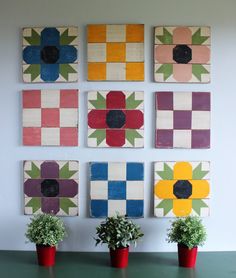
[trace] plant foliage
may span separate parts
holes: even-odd
[[[107,217],[106,220],[101,223],[96,229],[97,238],[95,238],[96,242],[96,245],[105,243],[108,244],[108,248],[110,248],[114,250],[118,248],[127,247],[132,243],[136,246],[137,242],[137,240],[143,236],[143,234],[139,226],[126,218],[125,216],[116,215],[116,216],[111,217]]]
[[[179,244],[182,244],[186,246],[190,249],[197,246],[202,246],[204,243],[206,239],[206,232],[205,228],[202,223],[202,221],[199,217],[195,216],[189,216],[185,218],[180,218],[176,220],[171,223],[171,228],[167,230],[170,232],[166,235],[168,236],[167,241],[170,242],[175,242]]]
[[[28,239],[32,242],[36,244],[44,245],[49,246],[53,246],[57,245],[60,241],[62,241],[66,233],[65,227],[63,221],[59,218],[53,215],[47,214],[37,214],[39,215],[35,215],[31,218],[31,222],[32,223],[28,224],[28,228],[26,234],[25,234]]]

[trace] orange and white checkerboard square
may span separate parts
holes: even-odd
[[[88,56],[88,81],[144,81],[144,25],[142,24],[111,25],[99,24],[93,24],[87,26]]]

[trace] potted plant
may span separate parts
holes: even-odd
[[[176,220],[171,223],[171,227],[168,234],[167,233],[168,239],[167,237],[168,242],[176,242],[178,245],[178,252],[179,266],[186,267],[195,267],[198,247],[203,245],[206,239],[206,232],[205,228],[202,223],[202,221],[199,217],[195,216],[189,216],[185,218],[180,218]]]
[[[59,218],[53,215],[47,214],[39,214],[32,217],[26,233],[26,237],[32,242],[36,244],[36,248],[38,257],[38,261],[39,265],[48,266],[53,266],[55,263],[55,258],[56,246],[59,242],[63,240],[63,239],[66,234],[65,227],[63,221]]]
[[[143,236],[143,234],[139,226],[126,218],[125,216],[117,215],[116,216],[108,217],[96,228],[96,232],[97,238],[95,238],[96,242],[96,245],[106,243],[110,250],[111,266],[119,268],[123,268],[127,267],[128,263],[129,246],[132,242],[136,247],[137,240]]]

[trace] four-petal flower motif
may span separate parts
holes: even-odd
[[[59,28],[51,28],[25,28],[23,31],[23,78],[25,82],[68,82],[77,81],[77,71],[76,67],[77,57],[77,27]]]
[[[210,189],[209,181],[207,178],[209,171],[209,162],[155,162],[155,186],[154,190],[155,200],[155,215],[159,217],[170,217],[174,216],[179,217],[184,217],[193,214],[201,216],[205,216],[209,214],[208,203],[207,205]]]
[[[88,145],[92,147],[143,147],[143,127],[144,123],[143,110],[143,92],[134,92],[112,91],[105,91],[95,92],[91,91],[88,96],[88,105],[89,109],[88,116],[88,125],[89,129],[88,134]]]
[[[155,81],[160,82],[178,82],[182,83],[191,82],[208,83],[210,80],[210,27],[184,27],[186,26],[166,27],[161,26],[155,28],[155,46],[154,50],[155,74]]]
[[[25,204],[25,214],[40,213],[50,213],[58,215],[78,215],[77,208],[78,182],[78,161],[26,161],[24,164],[24,176],[25,180],[24,184]]]

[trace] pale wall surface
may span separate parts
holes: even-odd
[[[106,246],[95,248],[93,238],[96,226],[101,220],[90,219],[88,215],[89,205],[88,199],[89,193],[87,173],[88,169],[87,165],[88,161],[111,160],[145,161],[145,218],[136,221],[142,226],[145,236],[135,251],[171,251],[176,250],[176,246],[165,242],[166,230],[169,225],[169,219],[157,219],[153,217],[153,160],[211,160],[211,186],[212,190],[211,207],[211,216],[204,220],[208,233],[208,241],[202,250],[236,250],[236,244],[235,236],[236,232],[235,212],[236,208],[236,183],[234,178],[236,146],[235,142],[236,132],[235,118],[236,88],[235,78],[236,74],[235,66],[236,62],[236,18],[235,14],[236,6],[235,0],[222,1],[218,0],[164,0],[67,0],[37,0],[6,1],[1,0],[0,7],[0,59],[1,63],[0,72],[0,128],[1,132],[0,141],[0,167],[1,171],[0,210],[0,249],[13,249],[26,250],[34,248],[33,244],[26,245],[24,234],[29,217],[23,215],[23,208],[22,161],[29,159],[76,159],[80,161],[80,217],[64,218],[68,228],[69,237],[60,245],[59,250],[84,251],[97,251],[106,250]],[[140,150],[136,149],[90,149],[86,147],[87,128],[86,123],[86,91],[95,89],[108,89],[145,90],[145,148]],[[50,147],[22,147],[21,142],[21,90],[35,88],[80,88],[80,147],[76,148]],[[145,82],[109,82],[86,82],[86,25],[90,23],[145,23]],[[212,84],[158,84],[153,82],[153,27],[157,25],[206,25],[212,27]],[[154,149],[154,94],[156,90],[199,91],[212,91],[212,146],[210,150],[160,150]],[[23,84],[21,72],[21,28],[28,26],[62,26],[71,25],[79,26],[80,42],[80,63],[79,68],[80,82],[76,84]]]

